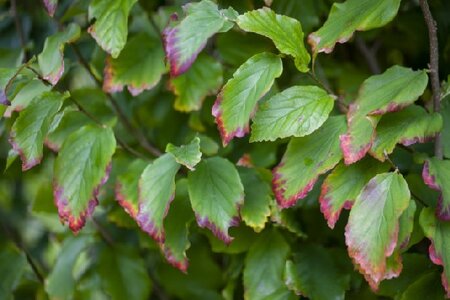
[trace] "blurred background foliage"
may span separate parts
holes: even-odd
[[[19,160],[8,159],[8,131],[15,117],[0,119],[0,168],[4,170],[0,178],[0,299],[69,299],[240,299],[244,293],[242,271],[246,255],[261,237],[243,224],[230,230],[235,239],[228,247],[205,230],[191,224],[190,228],[189,271],[185,275],[167,263],[153,240],[140,230],[114,199],[114,178],[127,167],[131,159],[124,151],[118,150],[110,180],[102,189],[99,206],[81,233],[76,236],[60,223],[51,190],[54,154],[47,149],[42,164],[26,172],[21,172]],[[345,250],[343,217],[334,230],[329,229],[318,208],[319,183],[315,189],[293,209],[281,212],[273,210],[269,227],[277,227],[293,249],[305,249],[299,254],[308,257],[323,250],[336,266],[336,276],[345,278],[350,283],[347,299],[380,299],[403,295],[401,299],[439,299],[442,295],[438,269],[427,258],[427,243],[417,227],[412,238],[416,244],[404,259],[404,271],[399,279],[383,283],[378,294],[372,293],[360,274],[354,271]],[[362,33],[358,31],[349,43],[338,45],[332,55],[319,55],[315,66],[318,77],[342,97],[345,105],[353,100],[362,81],[374,73],[380,73],[393,64],[405,65],[415,69],[426,68],[429,60],[428,37],[418,0],[403,0],[397,17],[385,27]],[[114,95],[127,116],[160,149],[164,149],[167,143],[183,144],[199,133],[203,153],[212,155],[217,153],[235,162],[246,152],[258,168],[272,168],[279,160],[288,140],[267,143],[248,144],[248,138],[235,140],[225,149],[220,146],[220,139],[210,111],[215,97],[208,97],[200,111],[187,114],[173,110],[175,97],[167,87],[168,78],[166,74],[156,87],[135,97],[126,91]],[[98,77],[102,78],[106,55],[85,30],[89,25],[87,14],[89,0],[61,0],[54,18],[48,16],[39,0],[0,1],[0,67],[15,67],[41,52],[46,38],[57,31],[61,24],[74,21],[82,27],[82,37],[75,43]],[[108,122],[115,122],[115,116],[103,93],[77,58],[72,47],[67,47],[65,54],[65,73],[56,88],[61,91],[70,90],[73,97],[85,104],[89,111]],[[235,29],[210,39],[205,51],[224,64],[224,83],[240,65],[253,54],[275,50],[269,39]],[[324,23],[334,0],[273,0],[270,7],[277,12],[300,20],[306,36]],[[162,30],[171,14],[188,1],[141,0],[133,8],[129,23],[129,38],[142,31],[142,18],[149,18]],[[440,67],[441,79],[450,73],[450,0],[431,0],[430,6],[437,23],[440,47]],[[430,201],[435,201],[437,195],[426,187],[418,177],[420,166],[414,164],[417,157],[400,149],[393,155],[396,164],[406,171],[413,192]],[[298,72],[290,59],[283,59],[284,73],[277,81],[275,91],[297,84],[316,84],[310,77]],[[256,0],[219,0],[220,7],[232,6],[240,13],[264,6],[264,2]],[[119,122],[115,129],[118,136],[134,147],[140,148]],[[425,107],[431,105],[429,90],[423,99]],[[424,152],[433,150],[430,144],[419,145]],[[187,197],[181,183],[177,197]],[[322,268],[312,264],[311,271]],[[315,245],[321,245],[320,251],[314,251]],[[254,273],[256,277],[266,275]]]

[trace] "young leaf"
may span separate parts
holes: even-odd
[[[162,247],[162,249],[167,260],[171,265],[186,273],[188,266],[188,260],[186,254],[187,249],[190,247],[190,242],[188,237],[190,225],[194,219],[194,215],[189,202],[188,189],[188,184],[187,179],[182,179],[177,182],[175,199],[171,205],[171,208],[167,216],[164,221],[164,226],[166,234],[166,238]]]
[[[56,113],[58,112],[62,105],[64,100],[69,97],[68,93],[63,95],[57,92],[45,92],[34,99],[30,105],[25,110],[21,112],[19,116],[16,120],[11,130],[9,142],[12,146],[20,155],[22,162],[22,170],[25,171],[40,163],[43,156],[43,149],[44,139],[48,132],[52,121]]]
[[[397,143],[407,146],[418,142],[421,143],[425,142],[431,138],[442,129],[442,117],[437,113],[427,113],[423,107],[412,105],[398,112],[390,113],[383,116],[377,126],[376,132],[376,136],[373,142],[370,154],[381,161],[385,161],[385,156],[392,153]]]
[[[364,31],[376,28],[381,27],[390,22],[396,15],[400,5],[400,0],[348,0],[343,3],[334,3],[327,20],[319,30],[310,34],[308,39],[313,51],[315,57],[319,52],[331,53],[336,43],[344,43],[350,39],[355,31]]]
[[[387,260],[393,253],[398,243],[400,218],[404,211],[408,208],[410,201],[410,193],[407,184],[402,175],[395,173],[384,173],[376,176],[369,181],[357,198],[351,210],[345,232],[345,237],[349,255],[353,260],[372,288],[376,290],[381,280],[394,276],[399,274],[392,274],[387,262]]]
[[[8,106],[4,114],[5,117],[10,117],[14,111],[20,111],[26,108],[33,99],[38,96],[42,94],[43,92],[50,91],[51,87],[42,83],[42,81],[37,79],[33,79],[25,84],[14,97],[12,101],[10,106]]]
[[[228,235],[228,227],[235,226],[239,223],[239,207],[243,205],[244,189],[236,169],[228,160],[218,157],[213,157],[202,161],[197,167],[194,172],[190,172],[188,176],[189,184],[189,195],[192,207],[195,213],[198,225],[210,229],[215,235],[226,243],[230,243],[234,239]]]
[[[207,40],[216,33],[223,30],[226,31],[231,28],[232,24],[228,19],[224,11],[220,11],[215,3],[209,0],[203,0],[196,3],[189,3],[182,7],[187,16],[179,23],[173,27],[167,27],[164,31],[165,50],[167,58],[170,64],[171,76],[177,76],[187,71],[195,60],[200,52],[206,45]]]
[[[86,125],[70,135],[64,142],[58,156],[55,161],[54,173],[53,190],[55,202],[61,221],[68,224],[71,230],[76,234],[84,225],[87,217],[91,215],[95,207],[98,203],[97,197],[100,187],[107,181],[111,167],[111,160],[116,148],[116,141],[112,129],[107,127],[106,128],[93,125]]]
[[[188,144],[177,147],[170,143],[166,147],[166,152],[172,154],[177,162],[185,166],[190,170],[194,170],[196,165],[201,161],[202,153],[200,150],[200,137],[196,137]]]
[[[75,279],[72,273],[77,259],[82,251],[83,252],[94,240],[89,236],[82,235],[77,237],[69,237],[65,239],[53,268],[51,272],[46,279],[45,284],[45,290],[52,299],[70,299],[75,291],[76,283]]]
[[[378,120],[375,116],[384,114],[384,113],[397,111],[413,103],[424,91],[428,82],[428,78],[425,71],[414,71],[408,68],[397,66],[393,66],[382,74],[372,76],[365,80],[360,88],[358,96],[354,103],[351,104],[347,114],[348,124],[348,131],[346,135],[341,136],[341,147],[344,154],[344,160],[347,165],[355,162],[361,159],[371,148],[375,135],[375,130]]]
[[[253,228],[255,232],[259,232],[263,230],[268,217],[270,216],[270,206],[272,199],[270,186],[254,168],[239,167],[238,169],[240,177],[244,187],[245,195],[244,203],[240,211],[241,216],[246,225]]]
[[[200,54],[189,70],[183,74],[170,78],[169,87],[176,96],[174,107],[177,111],[187,112],[200,110],[203,102],[206,96],[216,94],[221,85],[223,80],[222,75],[222,65],[217,61],[211,57],[205,54]]]
[[[434,264],[443,266],[443,271],[441,277],[442,284],[445,289],[447,298],[450,298],[450,223],[439,220],[434,214],[431,208],[424,208],[421,213],[420,218],[420,224],[423,229],[425,235],[431,242],[429,249],[429,255],[431,260]]]
[[[217,98],[212,109],[212,113],[221,135],[222,141],[224,146],[228,144],[234,137],[243,137],[249,130],[249,120],[256,107],[257,101],[263,97],[269,90],[274,82],[274,80],[280,76],[282,72],[282,63],[280,58],[273,54],[264,52],[253,56],[237,69],[232,78],[225,84]]]
[[[56,10],[58,4],[58,0],[43,0],[45,7],[49,16],[53,17]]]
[[[144,261],[139,255],[137,249],[133,249],[129,247],[115,247],[111,248],[107,247],[103,247],[102,251],[99,254],[98,268],[97,269],[100,276],[102,285],[106,293],[111,296],[111,300],[134,299],[148,299],[151,291],[151,281],[146,270]]]
[[[141,229],[148,233],[154,240],[160,243],[164,243],[165,235],[163,225],[163,221],[168,212],[170,204],[175,196],[175,176],[181,166],[176,161],[173,155],[168,153],[158,158],[151,164],[146,167],[141,176],[139,182],[139,205],[138,212],[136,219]]]
[[[43,78],[48,81],[52,84],[55,85],[59,80],[63,74],[64,70],[64,52],[65,44],[73,42],[79,38],[80,34],[80,28],[76,23],[72,23],[63,31],[55,34],[47,38],[44,45],[43,51],[38,55],[38,59],[39,67],[42,73]]]
[[[283,138],[292,136],[301,137],[310,134],[320,127],[326,120],[334,105],[334,99],[319,87],[313,86],[293,86],[274,96],[261,104],[256,113],[252,127],[252,131],[250,141],[273,141],[279,138]]]
[[[129,39],[123,50],[121,51],[119,56],[115,59],[111,57],[107,57],[104,72],[103,90],[109,93],[120,92],[126,84],[130,93],[135,96],[146,90],[153,88],[160,80],[166,69],[164,62],[164,51],[160,39],[145,33],[141,33]]]
[[[140,159],[136,159],[129,165],[126,171],[118,176],[115,187],[115,196],[117,201],[132,218],[136,219],[139,207],[138,202],[138,189],[139,179],[142,173],[147,166],[146,162]]]
[[[285,263],[290,250],[289,246],[281,234],[274,230],[269,230],[258,236],[258,240],[253,244],[247,254],[245,261],[245,265],[243,274],[244,294],[244,299],[296,299],[292,294],[287,292],[287,288],[283,283],[282,279]],[[287,295],[284,297],[276,297],[283,293]]]
[[[440,160],[436,158],[430,158],[425,162],[422,174],[423,179],[426,184],[431,188],[440,192],[440,194],[437,205],[436,210],[436,214],[438,218],[444,221],[450,221],[450,161],[446,160]]]
[[[278,166],[273,171],[273,179],[272,184],[274,193],[278,203],[283,209],[294,205],[300,199],[304,198],[311,190],[320,175],[325,173],[334,167],[342,159],[342,153],[339,147],[339,135],[346,131],[345,117],[341,116],[335,116],[328,119],[320,129],[308,136],[300,138],[292,138],[282,159]]]
[[[367,158],[357,163],[347,166],[341,162],[337,166],[327,177],[323,183],[321,189],[321,193],[319,199],[320,205],[320,209],[327,221],[329,227],[333,229],[338,219],[343,208],[350,209],[353,205],[354,201],[368,181],[377,174],[385,172],[389,170],[389,164],[380,164],[375,159]]]
[[[110,53],[113,58],[117,58],[126,44],[128,32],[128,16],[133,6],[138,0],[92,0],[89,6],[89,20],[96,19],[94,24],[88,28],[88,31],[102,49],[109,53]]]
[[[332,258],[331,253],[324,248],[316,245],[307,245],[301,247],[299,251],[294,257],[294,261],[287,261],[285,267],[284,280],[289,289],[293,290],[296,295],[302,295],[311,299],[325,300],[332,299],[345,299],[345,291],[349,289],[350,277],[339,270]]]
[[[304,36],[300,22],[295,19],[285,16],[276,14],[269,7],[264,7],[260,9],[251,11],[239,16],[237,19],[238,26],[245,31],[252,32],[268,37],[272,40],[279,51],[284,54],[291,55],[295,60],[295,64],[298,70],[302,72],[306,72],[310,69],[308,67],[310,60],[310,56],[305,47],[303,40]]]

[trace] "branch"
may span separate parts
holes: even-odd
[[[127,131],[131,134],[135,136],[141,146],[148,152],[154,156],[158,157],[162,155],[162,152],[148,141],[144,133],[139,128],[135,128],[128,119],[127,117],[120,107],[116,100],[108,93],[106,93],[107,98],[111,104],[114,110],[118,116],[120,121]],[[103,84],[95,75],[92,71],[89,65],[82,55],[79,49],[75,44],[71,44],[72,47],[80,63],[88,72],[94,80],[99,87],[102,88]]]
[[[359,36],[357,36],[355,40],[356,41],[356,45],[358,49],[364,57],[367,62],[368,65],[370,70],[373,74],[379,74],[381,73],[381,69],[378,62],[376,55],[376,53],[377,47],[369,48],[364,40]]]
[[[419,3],[421,7],[428,30],[429,39],[430,57],[430,62],[429,66],[430,70],[431,83],[433,98],[433,102],[434,112],[440,112],[440,92],[439,69],[439,53],[437,33],[437,28],[436,23],[430,11],[429,6],[427,0],[420,0]],[[435,156],[439,159],[443,158],[442,142],[440,133],[435,137]]]
[[[24,53],[24,61],[28,61],[29,59],[28,50],[27,52],[26,45],[25,35],[24,33],[21,21],[18,14],[17,13],[17,9],[16,0],[11,0],[11,13],[14,18],[16,30],[18,35],[20,44],[22,49]]]

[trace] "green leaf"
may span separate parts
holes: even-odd
[[[45,92],[34,99],[28,107],[20,113],[13,126],[10,133],[10,137],[9,141],[14,149],[19,153],[22,161],[22,170],[25,171],[40,163],[43,156],[43,146],[45,137],[49,131],[52,120],[61,107],[65,99],[69,97],[68,93],[63,95],[57,92]]]
[[[427,272],[409,286],[401,295],[400,300],[420,300],[424,299],[431,300],[440,300],[444,299],[444,292],[442,287],[439,283],[439,274],[436,272]]]
[[[425,235],[431,242],[429,249],[429,255],[431,260],[434,264],[443,266],[443,271],[441,277],[442,284],[445,289],[447,298],[450,297],[450,223],[438,219],[434,214],[431,208],[424,208],[420,216],[420,224],[423,229]]]
[[[347,114],[348,120],[348,133],[340,137],[341,141],[341,145],[344,155],[344,160],[347,165],[355,162],[364,157],[371,147],[375,136],[375,129],[380,115],[390,112],[398,111],[414,102],[417,98],[423,94],[428,82],[428,78],[425,71],[414,71],[408,68],[397,66],[393,66],[382,74],[372,76],[365,80],[360,88],[358,96],[354,103],[351,104]]]
[[[135,219],[137,215],[139,206],[138,203],[138,189],[139,179],[142,173],[147,166],[146,162],[140,159],[136,159],[129,165],[125,172],[121,173],[117,178],[115,188],[115,196],[117,201],[132,218]]]
[[[137,250],[129,247],[116,247],[112,248],[108,247],[103,247],[102,251],[99,254],[98,268],[97,269],[100,276],[102,285],[107,294],[110,295],[112,300],[133,299],[149,299],[151,288],[151,281],[149,277],[145,266],[145,262],[139,255]]]
[[[138,0],[92,0],[89,6],[89,20],[96,19],[94,24],[88,28],[88,31],[102,49],[109,53],[110,53],[113,58],[117,58],[126,44],[128,32],[128,16],[133,6]]]
[[[7,244],[0,247],[0,299],[14,299],[12,293],[18,284],[24,272],[27,265],[27,261],[25,255],[18,250],[14,247]]]
[[[278,203],[281,207],[286,208],[294,205],[298,199],[303,199],[311,190],[320,175],[325,173],[334,167],[342,159],[342,153],[339,147],[339,135],[346,131],[345,117],[341,116],[335,116],[328,119],[320,129],[308,136],[299,138],[292,138],[282,159],[278,166],[273,171],[273,190]]]
[[[26,108],[32,101],[36,97],[42,94],[43,92],[50,91],[51,87],[44,84],[41,80],[33,79],[25,84],[14,97],[12,101],[10,106],[8,106],[4,114],[5,117],[10,117],[14,111],[20,111]]]
[[[301,247],[299,251],[294,257],[294,261],[287,261],[285,267],[284,280],[289,289],[293,290],[296,295],[301,295],[313,299],[323,300],[334,299],[345,299],[345,291],[349,288],[350,276],[343,273],[336,265],[332,258],[331,253],[324,248],[316,245],[307,245]]]
[[[250,141],[265,141],[263,140],[273,141],[279,138],[283,138],[292,136],[301,137],[310,134],[319,128],[326,120],[334,105],[334,99],[319,87],[313,86],[293,86],[263,102],[258,109],[254,118],[254,122],[252,125],[252,131]]]
[[[270,214],[270,206],[272,202],[272,198],[270,185],[262,177],[257,170],[253,168],[239,167],[238,169],[240,177],[244,187],[245,196],[244,203],[240,210],[240,215],[247,226],[252,227],[254,231],[259,232],[263,230]]]
[[[53,17],[56,10],[58,4],[58,0],[43,0],[45,7],[49,16]]]
[[[52,299],[70,299],[75,291],[76,281],[73,275],[73,270],[76,262],[81,253],[93,242],[92,237],[82,235],[77,237],[70,237],[66,238],[59,252],[59,254],[55,264],[51,272],[46,279],[45,284],[45,290]]]
[[[186,17],[179,23],[172,27],[167,27],[164,31],[165,49],[167,58],[170,64],[171,75],[176,76],[180,75],[189,69],[197,57],[200,52],[206,45],[207,40],[216,33],[220,31],[226,31],[230,29],[232,24],[228,19],[227,14],[225,10],[220,11],[214,2],[208,0],[204,0],[196,3],[188,3],[183,7]]]
[[[139,205],[138,212],[136,219],[141,229],[148,233],[153,239],[159,243],[164,243],[165,238],[165,234],[163,226],[163,221],[168,212],[170,204],[174,198],[175,194],[175,177],[180,167],[173,155],[168,153],[158,158],[152,163],[147,166],[143,172],[139,180]]]
[[[393,253],[397,245],[403,241],[398,241],[400,217],[408,207],[410,202],[410,193],[407,184],[402,175],[395,173],[384,173],[376,176],[369,181],[357,198],[351,210],[345,232],[346,242],[349,254],[372,288],[376,290],[381,280],[398,276],[399,274],[391,270],[387,260]]]
[[[64,72],[64,52],[65,44],[73,42],[77,40],[80,36],[81,31],[79,25],[72,23],[63,31],[55,34],[47,38],[44,45],[43,51],[38,55],[38,59],[39,67],[42,73],[43,78],[48,81],[54,86],[60,79]]]
[[[369,153],[374,157],[381,161],[385,161],[385,156],[392,153],[397,143],[407,146],[417,143],[424,143],[436,135],[442,128],[442,119],[439,113],[427,113],[423,107],[412,105],[398,112],[390,113],[383,116],[377,126],[376,135]]]
[[[446,221],[450,221],[450,160],[440,160],[434,157],[429,159],[425,162],[422,174],[423,179],[426,184],[431,188],[440,192],[436,208],[436,214],[441,220]]]
[[[269,230],[258,236],[258,240],[254,243],[248,252],[246,257],[243,275],[244,295],[244,299],[259,299],[263,300],[276,299],[295,299],[291,293],[287,293],[287,288],[282,281],[283,272],[287,257],[290,251],[289,246],[281,234],[274,230]],[[279,296],[284,294],[284,298]]]
[[[172,154],[177,162],[185,166],[190,170],[194,170],[196,165],[201,161],[202,153],[200,150],[200,137],[196,137],[188,144],[177,147],[170,143],[166,147],[166,152]]]
[[[239,223],[239,207],[243,205],[244,189],[236,169],[233,164],[224,158],[216,157],[203,160],[194,172],[190,172],[188,176],[189,184],[189,195],[192,207],[195,213],[198,225],[210,229],[215,235],[226,243],[230,243],[234,239],[228,235],[228,227],[235,226]]]
[[[354,201],[368,181],[377,174],[385,172],[389,170],[389,164],[380,164],[375,159],[367,158],[357,163],[347,166],[343,163],[339,163],[327,177],[323,183],[321,189],[321,193],[319,199],[320,205],[320,209],[327,221],[329,227],[333,229],[341,213],[342,209],[350,209],[353,205]]]
[[[201,109],[204,99],[209,95],[215,95],[221,86],[223,81],[222,72],[222,65],[217,61],[211,57],[205,54],[200,54],[187,72],[176,77],[170,78],[169,86],[175,95],[176,97],[174,107],[176,110],[184,112],[196,111]]]
[[[91,125],[86,125],[70,135],[64,142],[56,160],[55,160],[53,189],[55,201],[61,221],[68,224],[71,230],[76,233],[84,226],[87,217],[91,215],[95,207],[98,203],[97,197],[100,187],[107,181],[111,167],[111,160],[116,148],[116,141],[112,129]]]
[[[190,246],[190,242],[188,237],[189,233],[189,227],[194,219],[194,215],[191,208],[189,200],[187,179],[183,178],[177,182],[175,199],[171,205],[171,208],[167,216],[164,221],[164,225],[166,236],[162,249],[168,262],[173,266],[184,272],[187,272],[188,264],[186,253]]]
[[[225,84],[217,98],[212,109],[212,113],[218,126],[222,139],[224,145],[226,145],[235,137],[243,137],[249,130],[249,120],[256,107],[257,101],[263,97],[269,90],[273,84],[275,79],[281,75],[282,71],[282,63],[280,58],[273,54],[264,52],[253,56],[237,69],[232,78]]]
[[[305,47],[303,40],[304,36],[300,22],[295,19],[285,16],[276,14],[268,6],[260,9],[251,11],[239,16],[237,19],[238,26],[245,31],[259,34],[267,37],[271,39],[279,51],[284,54],[291,55],[295,60],[295,64],[298,70],[302,72],[306,72],[310,69],[308,67],[310,60],[310,56]]]
[[[440,114],[441,113],[443,120],[443,126],[441,134],[441,138],[443,146],[443,153],[446,158],[450,158],[450,97],[442,98],[441,107],[442,105]],[[448,85],[450,88],[450,83]]]
[[[11,103],[8,99],[7,95],[6,94],[6,88],[11,80],[15,75],[18,72],[17,68],[0,68],[0,104],[5,105],[10,105]]]
[[[319,30],[310,34],[308,39],[313,51],[315,57],[319,52],[331,53],[336,43],[344,43],[350,39],[355,31],[364,31],[376,28],[381,27],[390,22],[396,15],[400,5],[400,0],[348,0],[343,3],[334,3],[327,20]]]
[[[103,84],[103,90],[109,93],[121,92],[126,84],[130,93],[135,96],[146,90],[153,88],[160,80],[166,69],[164,62],[164,52],[160,38],[145,33],[141,33],[129,39],[129,40],[117,58],[108,57],[106,61],[104,72],[105,76]]]

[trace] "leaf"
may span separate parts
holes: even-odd
[[[169,86],[175,95],[176,97],[174,107],[176,110],[184,112],[196,111],[201,109],[204,99],[209,95],[215,95],[221,86],[223,81],[222,74],[222,65],[217,61],[211,57],[205,54],[200,54],[196,60],[192,65],[185,73],[178,76],[170,78]]]
[[[51,272],[46,279],[45,284],[45,290],[52,299],[70,299],[75,291],[76,283],[73,273],[74,266],[81,252],[83,252],[93,241],[90,236],[82,235],[77,237],[67,237],[64,241],[55,264]]]
[[[374,157],[381,161],[385,161],[385,156],[392,153],[397,143],[407,146],[417,143],[417,142],[422,143],[427,141],[433,137],[442,129],[442,119],[439,113],[427,113],[423,107],[412,105],[398,112],[390,113],[383,116],[377,126],[376,135],[369,153]]]
[[[257,170],[253,168],[239,167],[238,169],[240,177],[244,187],[245,196],[244,203],[240,210],[240,214],[244,222],[256,232],[259,232],[263,230],[270,214],[270,204],[272,203],[272,199],[270,185],[265,181]]]
[[[331,53],[336,43],[345,43],[350,39],[355,31],[364,31],[384,26],[392,20],[397,14],[400,4],[400,0],[348,0],[343,3],[334,3],[332,7],[327,20],[319,30],[310,34],[308,38],[308,41],[312,48],[315,57],[319,52]]]
[[[0,68],[0,104],[5,105],[7,106],[11,104],[6,94],[6,88],[10,82],[17,72],[18,70],[15,68]]]
[[[4,244],[0,249],[0,299],[14,299],[13,292],[20,281],[27,265],[26,256],[14,247],[8,244]]]
[[[95,18],[95,23],[88,28],[88,31],[102,49],[109,53],[113,58],[117,58],[126,44],[128,32],[128,16],[133,6],[138,0],[92,0],[89,6],[89,19],[91,20]]]
[[[441,102],[441,110],[440,112],[442,116],[443,120],[443,126],[441,134],[441,138],[443,146],[443,153],[446,158],[450,158],[450,97],[446,97],[448,98],[443,98]],[[450,87],[450,82],[448,85]]]
[[[441,281],[446,293],[446,297],[450,298],[450,284],[449,286],[450,278],[450,223],[438,219],[434,214],[431,208],[424,208],[421,213],[420,218],[420,223],[425,235],[431,242],[429,249],[429,255],[431,260],[434,264],[443,266],[443,271],[441,275]]]
[[[377,116],[390,112],[398,111],[414,102],[419,96],[423,94],[428,82],[428,78],[425,71],[414,71],[408,68],[397,66],[393,66],[382,74],[372,76],[365,80],[360,88],[358,96],[354,103],[351,104],[347,114],[348,124],[348,132],[340,137],[341,141],[341,147],[344,154],[344,160],[347,165],[354,163],[364,157],[371,147],[375,136],[375,130],[378,120]]]
[[[172,154],[177,162],[185,166],[190,170],[194,170],[196,165],[201,161],[202,153],[200,150],[200,137],[196,137],[188,144],[177,147],[170,143],[166,147],[166,152]]]
[[[56,10],[58,4],[58,0],[43,0],[45,7],[49,16],[53,17]]]
[[[285,267],[284,280],[289,289],[293,290],[297,295],[301,295],[313,299],[325,300],[332,299],[345,299],[345,291],[349,288],[350,276],[341,271],[333,260],[330,252],[321,246],[313,245],[307,245],[301,247],[299,251],[294,257],[294,261],[287,261]]]
[[[129,39],[129,40],[116,59],[109,57],[106,59],[106,63],[104,71],[104,75],[103,90],[109,93],[121,92],[126,84],[130,93],[134,96],[136,96],[145,90],[151,89],[157,85],[165,71],[164,56],[164,52],[161,41],[156,37],[145,33],[141,33]]]
[[[194,219],[194,215],[190,206],[188,192],[188,184],[187,179],[182,179],[177,182],[175,199],[171,205],[171,208],[167,216],[164,221],[164,225],[166,236],[162,249],[167,260],[171,265],[186,273],[188,266],[188,259],[185,252],[190,248],[189,233],[189,227]]]
[[[250,141],[273,141],[279,138],[283,138],[292,136],[301,137],[310,134],[319,128],[326,120],[334,105],[334,99],[319,87],[313,86],[293,86],[274,96],[261,104],[254,118]]]
[[[444,292],[442,288],[439,283],[439,274],[436,272],[427,272],[414,282],[401,294],[400,300],[420,300],[424,299],[431,300],[440,300],[444,299]]]
[[[289,246],[281,234],[274,230],[270,230],[258,235],[258,239],[252,246],[248,252],[245,261],[245,265],[243,274],[244,294],[244,299],[291,299],[295,297],[290,293],[286,294],[287,289],[282,280],[283,272],[286,260],[290,250]],[[276,297],[276,295],[284,292],[287,297]]]
[[[20,155],[22,162],[22,170],[25,171],[40,163],[43,156],[43,149],[44,139],[48,132],[52,121],[54,117],[61,107],[65,99],[69,97],[68,93],[63,95],[57,92],[45,92],[34,99],[28,107],[23,111],[19,115],[11,129],[9,141],[12,146]]]
[[[440,160],[434,157],[425,161],[423,170],[422,175],[424,182],[431,188],[440,192],[436,208],[436,216],[440,219],[444,221],[450,221],[450,161],[446,160]]]
[[[224,146],[228,144],[234,137],[243,137],[249,130],[249,120],[256,107],[257,101],[263,97],[269,90],[273,84],[275,79],[281,75],[282,71],[282,63],[280,58],[273,54],[264,52],[253,56],[237,69],[232,78],[225,85],[222,89],[217,98],[212,109],[212,113],[221,135],[222,141]]]
[[[171,154],[166,154],[156,159],[153,163],[148,165],[143,172],[139,180],[139,205],[138,212],[136,219],[140,227],[154,239],[157,243],[164,243],[165,235],[163,225],[163,221],[168,212],[170,204],[174,198],[175,194],[175,176],[179,170],[180,166]]]
[[[10,117],[14,111],[20,111],[24,109],[31,103],[34,98],[42,94],[43,92],[50,91],[51,87],[46,85],[41,81],[37,79],[33,79],[25,84],[18,92],[14,97],[12,101],[10,106],[8,106],[4,114],[5,117]]]
[[[117,201],[132,218],[136,219],[138,212],[138,189],[139,179],[142,173],[147,166],[146,162],[140,159],[136,159],[131,163],[129,165],[125,172],[121,173],[117,178],[115,188],[115,196]]]
[[[66,29],[51,36],[46,39],[43,50],[38,56],[39,67],[42,73],[43,78],[49,82],[54,85],[59,81],[64,72],[64,52],[65,44],[75,42],[80,36],[80,26],[74,23],[70,23]]]
[[[387,260],[393,253],[398,243],[400,217],[404,211],[408,208],[410,201],[410,194],[407,183],[400,174],[394,173],[383,173],[376,176],[369,181],[357,198],[350,212],[348,223],[345,231],[346,243],[349,255],[372,288],[376,290],[381,280],[392,277],[399,274],[391,274],[387,264]]]
[[[87,217],[91,215],[95,207],[98,203],[97,197],[100,187],[107,181],[111,167],[111,160],[116,148],[116,141],[112,129],[107,127],[102,127],[91,125],[86,125],[73,133],[65,140],[59,153],[55,161],[53,185],[53,190],[55,202],[61,221],[68,224],[71,230],[76,234],[84,225]]]
[[[342,153],[339,147],[339,135],[346,130],[345,118],[342,116],[335,116],[328,119],[320,129],[310,135],[300,138],[292,138],[289,143],[286,151],[280,163],[274,168],[273,173],[272,187],[277,201],[282,208],[286,208],[294,205],[299,199],[303,199],[311,190],[320,175],[325,173],[334,167],[342,159]]]
[[[284,54],[291,55],[295,60],[295,64],[298,70],[302,72],[306,72],[310,69],[308,67],[310,60],[310,56],[305,47],[303,40],[304,36],[300,22],[295,19],[285,16],[276,14],[269,7],[264,7],[260,9],[251,11],[237,17],[237,22],[238,26],[245,31],[259,34],[267,37],[272,40],[279,51]]]
[[[357,163],[347,166],[341,161],[327,177],[323,183],[321,189],[321,193],[319,199],[320,205],[320,209],[327,221],[329,227],[333,229],[338,219],[343,208],[347,209],[351,209],[355,200],[369,180],[377,174],[385,172],[389,170],[389,164],[381,164],[371,158],[367,158]]]
[[[236,169],[228,160],[218,157],[212,157],[204,160],[199,164],[194,172],[190,172],[188,176],[189,184],[189,193],[192,209],[194,210],[197,222],[200,227],[210,229],[216,236],[227,244],[231,242],[233,238],[228,235],[228,228],[231,226],[237,226],[239,221],[239,207],[243,205],[244,189]]]
[[[145,266],[145,262],[139,255],[136,249],[120,246],[115,248],[103,247],[99,255],[98,267],[97,269],[100,276],[102,285],[105,291],[113,300],[130,299],[148,299],[150,295],[152,285]]]
[[[219,10],[217,6],[214,2],[208,0],[204,0],[196,3],[189,3],[183,6],[186,17],[179,23],[172,27],[167,27],[163,32],[165,44],[165,48],[166,56],[170,64],[170,72],[173,77],[180,75],[188,70],[195,60],[200,52],[206,45],[208,39],[216,33],[220,31],[226,31],[230,29],[232,25],[224,11],[226,10]]]

